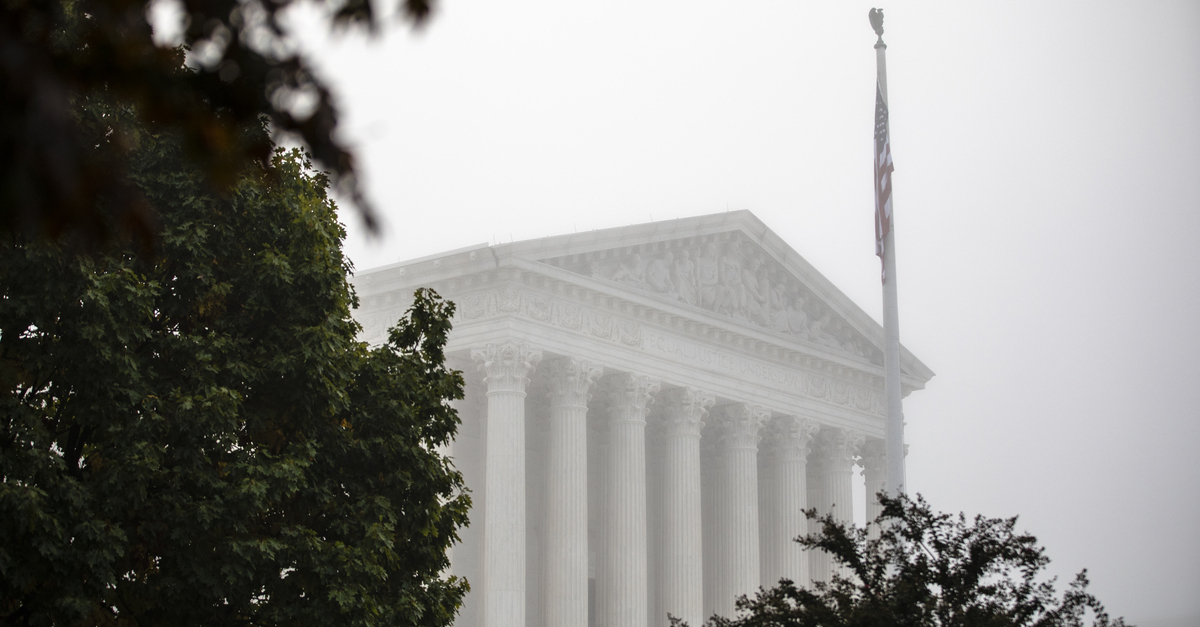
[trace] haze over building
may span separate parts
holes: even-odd
[[[1109,611],[1142,626],[1200,625],[1200,528],[1200,413],[1192,392],[1200,375],[1200,246],[1200,176],[1200,4],[1190,0],[1153,3],[903,1],[887,8],[892,146],[895,153],[901,340],[939,373],[926,391],[906,397],[909,488],[943,512],[1020,517],[1017,526],[1042,542],[1061,586],[1084,567]],[[304,26],[305,48],[340,94],[345,133],[358,148],[363,177],[387,227],[382,237],[365,236],[356,214],[346,212],[348,254],[359,270],[484,242],[507,242],[748,208],[874,318],[881,320],[879,261],[872,253],[871,153],[876,39],[864,16],[876,3],[702,2],[641,4],[633,15],[602,3],[452,1],[420,32],[393,31],[381,39],[330,36],[315,10]]]
[[[884,424],[882,328],[749,211],[739,211],[491,246],[481,245],[361,272],[354,280],[363,305],[357,313],[367,342],[381,342],[418,287],[431,287],[458,305],[447,358],[467,379],[467,396],[458,408],[464,424],[449,452],[473,492],[472,522],[452,556],[453,572],[472,581],[458,626],[666,626],[668,612],[698,626],[710,614],[733,615],[735,598],[786,577],[800,583],[827,579],[833,566],[824,554],[804,551],[792,539],[808,531],[802,510],[811,506],[852,523],[855,508],[875,519],[875,499],[854,500],[854,466],[862,466],[868,496],[884,488]],[[903,393],[923,388],[934,374],[912,354],[902,351]]]

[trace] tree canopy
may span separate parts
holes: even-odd
[[[267,136],[245,137],[239,131],[265,113],[275,131],[299,138],[330,177],[331,185],[360,208],[369,225],[375,218],[360,190],[352,151],[337,136],[338,113],[331,90],[314,72],[279,19],[294,0],[10,0],[0,4],[0,182],[0,233],[13,231],[56,239],[67,235],[91,243],[116,236],[152,237],[159,229],[151,207],[127,181],[129,146],[115,145],[107,159],[99,159],[74,114],[72,102],[103,92],[137,105],[142,121],[157,130],[175,132],[201,173],[223,190],[233,184],[250,161],[269,166],[272,145]],[[381,24],[370,0],[325,0],[315,3],[329,12],[332,26],[376,32]],[[174,9],[182,27],[177,48],[156,46],[149,20],[152,6]],[[435,0],[398,0],[400,15],[416,25],[425,24],[433,9]],[[184,52],[190,53],[193,69],[184,68]],[[115,213],[117,220],[107,220],[106,209]]]
[[[882,512],[875,523],[878,537],[873,539],[869,530],[845,524],[828,515],[817,519],[815,511],[808,511],[809,520],[819,520],[820,532],[796,539],[807,549],[828,551],[836,563],[848,568],[849,576],[834,573],[830,580],[802,589],[789,580],[781,580],[777,586],[738,600],[736,617],[714,617],[705,624],[711,627],[1082,627],[1090,616],[1093,627],[1125,627],[1124,619],[1111,620],[1098,600],[1088,592],[1086,570],[1078,574],[1060,597],[1053,581],[1040,576],[1050,561],[1034,536],[1016,532],[1016,517],[1001,519],[935,513],[923,499],[893,498],[881,493]]]
[[[158,211],[162,224],[161,243],[152,257],[123,248],[86,256],[68,254],[61,243],[11,234],[0,239],[0,622],[17,625],[450,625],[466,583],[444,575],[447,550],[466,521],[469,500],[460,475],[437,450],[453,436],[459,420],[446,401],[462,396],[462,375],[444,367],[443,349],[453,305],[424,290],[380,348],[358,343],[350,310],[355,303],[327,182],[298,151],[273,153],[273,176],[260,167],[245,167],[228,195],[212,194],[201,169],[187,159],[181,134],[144,128],[130,108],[92,100],[75,117],[88,134],[127,145],[129,180]],[[254,141],[266,141],[262,125],[243,130]]]

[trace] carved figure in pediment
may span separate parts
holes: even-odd
[[[644,276],[645,269],[642,262],[640,254],[635,253],[626,259],[622,260],[614,272],[609,278],[614,281],[637,284],[636,285],[640,286],[644,285]]]
[[[737,241],[730,243],[720,261],[719,267],[720,287],[718,291],[716,312],[744,316],[745,306],[747,296],[742,274],[743,261]]]
[[[744,290],[743,315],[752,322],[761,326],[769,326],[769,309],[770,287],[766,269],[762,268],[762,260],[757,257],[751,257],[743,268],[742,283]]]
[[[678,298],[689,305],[697,305],[697,289],[695,273],[695,264],[691,261],[689,251],[685,249],[678,252],[671,269],[671,275]]]
[[[821,318],[812,322],[809,327],[810,336],[812,340],[820,344],[833,348],[842,348],[840,341],[825,329],[830,326],[830,315],[827,311]]]
[[[720,262],[716,243],[709,243],[705,248],[703,254],[696,259],[696,269],[699,292],[700,306],[713,311],[717,305],[720,282],[720,274],[719,270]]]
[[[801,295],[797,295],[792,298],[787,311],[788,325],[790,332],[797,337],[803,339],[810,339],[809,324],[808,317],[804,308],[806,303],[805,298]]]
[[[839,340],[840,346],[843,349],[858,356],[864,356],[864,352],[857,341],[853,330],[850,326],[845,324],[840,320],[833,320],[833,331],[832,335]]]
[[[671,277],[671,264],[673,257],[671,253],[667,253],[663,259],[654,258],[647,262],[645,273],[645,279],[650,288],[656,292],[674,295],[676,291],[676,287]]]
[[[790,332],[789,318],[786,303],[786,297],[784,285],[781,283],[776,283],[770,293],[769,306],[770,328],[776,332],[786,334]]]
[[[759,269],[757,272],[758,284],[759,304],[762,310],[762,326],[769,328],[771,323],[771,298],[773,281],[774,277],[765,259],[759,262]]]

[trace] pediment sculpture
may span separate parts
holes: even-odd
[[[664,247],[668,250],[632,252],[614,256],[606,254],[592,256],[585,266],[570,269],[725,316],[741,323],[766,329],[780,335],[846,352],[875,361],[883,359],[875,346],[813,296],[782,266],[752,244],[734,236],[722,242],[712,241],[693,243],[674,242]]]

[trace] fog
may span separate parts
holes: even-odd
[[[940,510],[1020,517],[1019,526],[1042,540],[1061,583],[1086,566],[1095,592],[1114,614],[1136,621],[1200,624],[1200,314],[1200,3],[1004,2],[890,3],[885,8],[895,197],[901,341],[938,374],[926,389],[906,398],[909,485]],[[345,136],[357,146],[369,193],[386,224],[382,237],[367,237],[355,212],[343,209],[350,257],[362,269],[479,243],[515,240],[748,208],[877,320],[881,309],[878,259],[873,254],[871,170],[875,64],[868,3],[732,2],[596,2],[445,0],[440,13],[421,34],[398,25],[380,39],[328,37],[307,14],[294,16],[316,60],[341,97]]]

